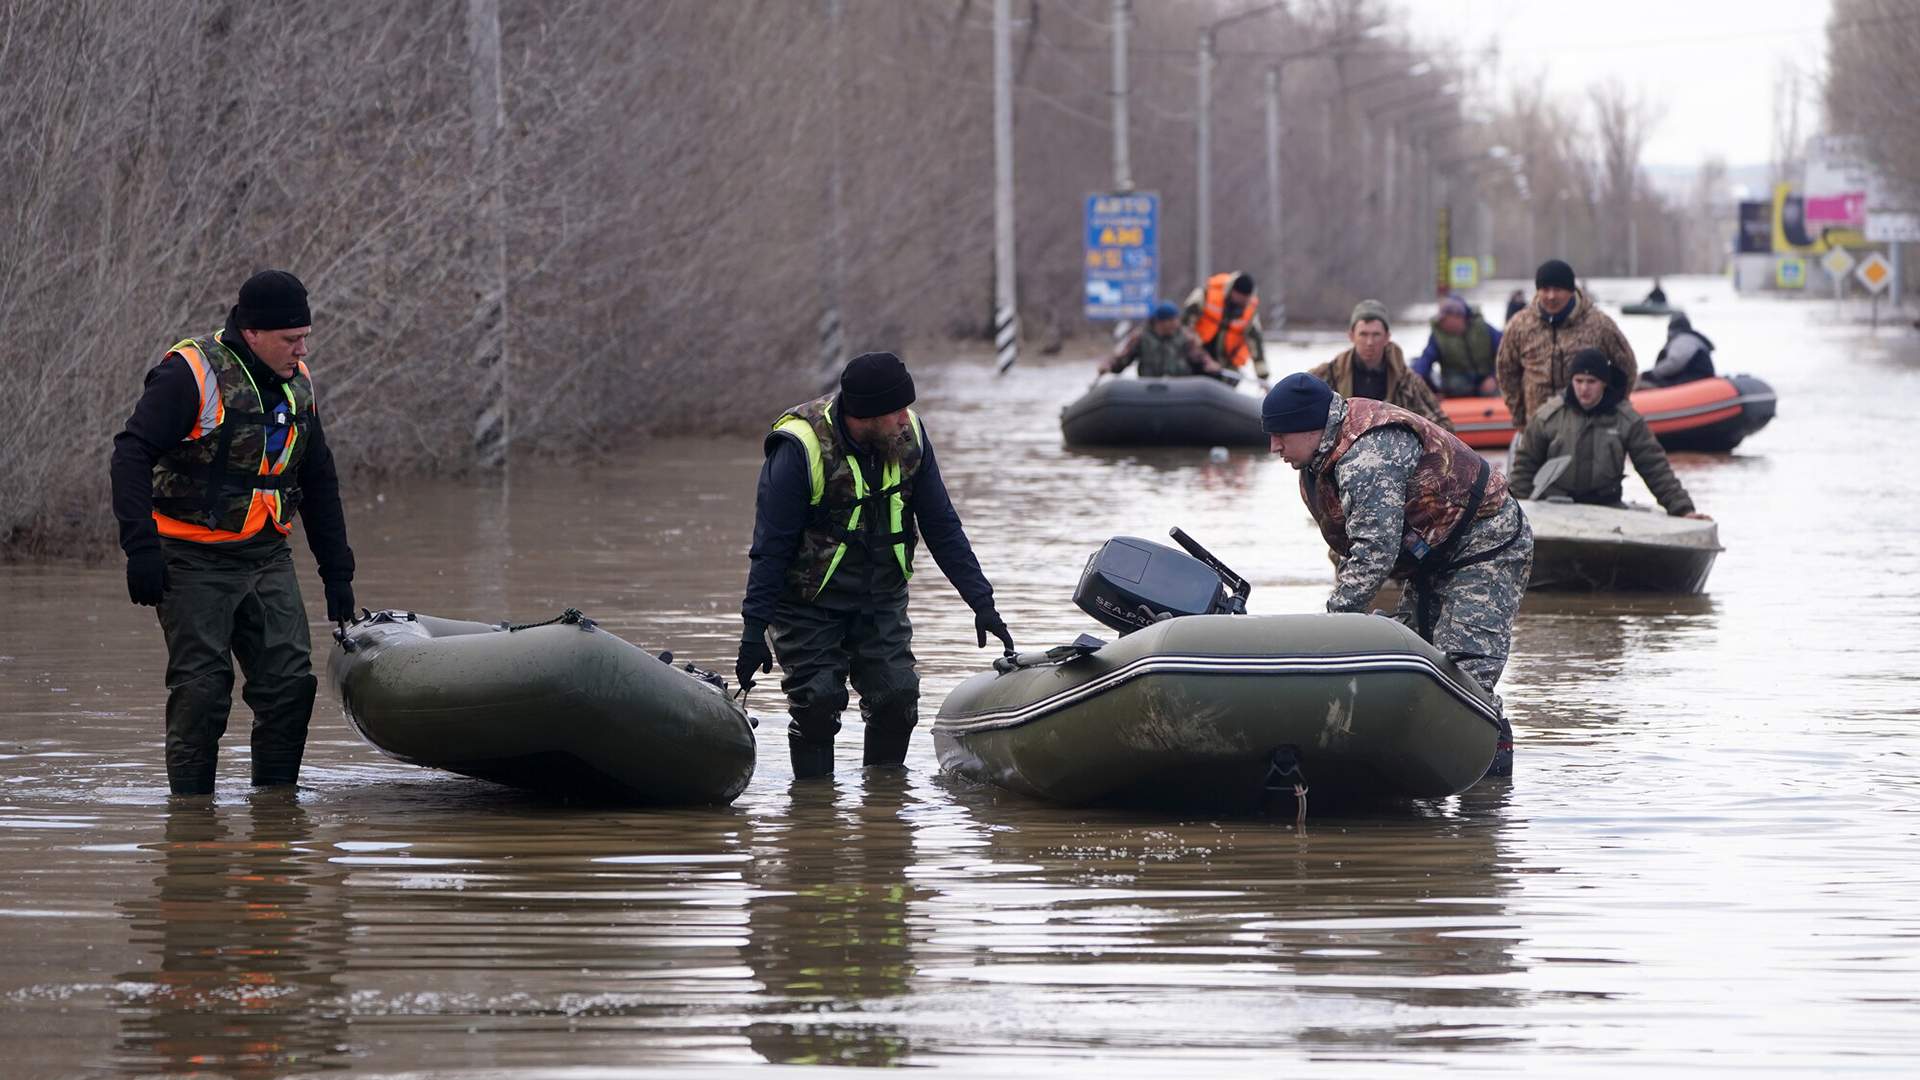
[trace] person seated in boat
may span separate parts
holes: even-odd
[[[1691,327],[1690,321],[1684,313],[1676,313],[1669,319],[1667,340],[1657,357],[1654,366],[1641,377],[1641,384],[1652,387],[1672,386],[1714,377],[1716,373],[1712,359],[1713,343]]]
[[[1440,302],[1437,314],[1431,322],[1429,338],[1421,355],[1412,362],[1411,369],[1443,397],[1499,397],[1499,387],[1494,375],[1494,360],[1502,335],[1460,296],[1450,295]]]
[[[1365,612],[1388,578],[1406,582],[1395,615],[1492,694],[1510,653],[1513,621],[1528,580],[1533,558],[1533,534],[1501,475],[1455,435],[1422,416],[1384,402],[1340,395],[1313,374],[1297,373],[1278,382],[1263,401],[1263,428],[1270,434],[1270,448],[1300,473],[1300,494],[1338,560],[1335,585],[1325,607],[1330,612]],[[1498,753],[1488,775],[1508,775],[1512,766],[1512,732],[1503,715]]]
[[[1204,285],[1193,290],[1185,300],[1185,319],[1209,355],[1222,365],[1245,369],[1250,366],[1263,387],[1270,375],[1264,351],[1263,333],[1258,318],[1258,302],[1254,279],[1248,274],[1230,271],[1211,276]]]
[[[790,716],[789,751],[795,780],[827,775],[833,768],[833,743],[848,701],[847,682],[861,695],[865,765],[901,765],[918,718],[919,684],[906,605],[914,552],[922,536],[942,571],[971,608],[979,647],[992,635],[1012,654],[1014,644],[948,494],[922,421],[909,407],[915,399],[913,379],[895,353],[875,352],[858,355],[843,369],[838,391],[788,409],[776,419],[764,443],[736,676],[744,692],[779,659]]]
[[[1099,363],[1098,370],[1103,373],[1119,373],[1137,362],[1140,377],[1166,377],[1196,375],[1219,375],[1223,370],[1220,364],[1205,351],[1196,335],[1181,323],[1179,310],[1169,301],[1162,300],[1155,306],[1147,323],[1133,329],[1109,358]]]
[[[1617,326],[1576,284],[1575,273],[1568,263],[1557,259],[1545,261],[1536,271],[1536,298],[1509,321],[1496,354],[1495,374],[1516,430],[1522,430],[1533,412],[1558,397],[1567,386],[1566,358],[1585,348],[1599,348],[1624,375],[1627,391],[1631,391],[1639,367],[1631,347]]]
[[[1409,367],[1399,346],[1391,341],[1388,311],[1383,302],[1369,298],[1356,305],[1350,315],[1349,332],[1350,348],[1308,372],[1331,386],[1340,396],[1382,400],[1423,416],[1450,431],[1454,427],[1424,379],[1417,377]]]
[[[1668,303],[1668,298],[1661,285],[1660,280],[1657,276],[1653,281],[1651,289],[1645,297],[1643,303],[1649,305],[1664,305]]]
[[[1630,460],[1660,505],[1671,515],[1704,519],[1673,471],[1668,458],[1646,422],[1626,399],[1623,376],[1599,349],[1585,349],[1572,358],[1570,384],[1562,397],[1541,407],[1516,441],[1508,488],[1519,499],[1561,496],[1579,503],[1621,506],[1626,462]],[[1549,477],[1544,477],[1546,463],[1565,458]]]

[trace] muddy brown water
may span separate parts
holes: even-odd
[[[151,613],[126,604],[120,568],[0,567],[0,1046],[6,1075],[280,1075],[331,1069],[406,1076],[738,1072],[769,1064],[930,1066],[998,1075],[1512,1072],[1903,1072],[1920,1067],[1920,549],[1911,419],[1920,403],[1920,345],[1823,324],[1819,306],[1733,299],[1717,281],[1668,283],[1719,347],[1723,368],[1762,374],[1781,392],[1781,418],[1731,457],[1682,456],[1676,468],[1727,544],[1704,598],[1528,598],[1503,690],[1521,738],[1516,776],[1428,806],[1363,818],[1217,820],[1044,806],[942,777],[923,724],[904,774],[858,771],[858,721],[849,722],[834,782],[792,786],[775,706],[763,690],[759,773],[731,808],[648,812],[556,806],[496,786],[390,762],[357,739],[324,689],[298,796],[253,796],[245,786],[245,709],[232,721],[213,806],[168,809],[160,760],[163,649]],[[510,490],[415,483],[355,488],[348,503],[362,602],[472,618],[532,620],[577,606],[637,643],[730,669],[759,450],[744,438],[646,444],[628,467],[518,469]],[[1256,612],[1316,610],[1331,574],[1284,463],[1257,453],[1067,453],[1055,414],[1090,381],[1089,363],[1032,359],[1001,380],[978,359],[920,366],[924,417],[1003,612],[1022,645],[1053,644],[1095,627],[1066,600],[1083,559],[1105,536],[1185,527],[1253,581]],[[948,689],[984,664],[966,611],[925,557],[912,605],[929,719]],[[1663,335],[1662,319],[1621,320],[1646,363]],[[1332,353],[1325,343],[1284,351],[1300,361]],[[301,552],[311,611],[320,592]]]

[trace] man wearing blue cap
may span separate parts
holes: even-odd
[[[1223,369],[1205,350],[1198,337],[1180,322],[1179,311],[1170,301],[1161,300],[1156,305],[1148,322],[1132,331],[1116,349],[1111,358],[1100,362],[1097,370],[1103,373],[1119,373],[1137,361],[1140,377],[1168,377],[1203,374],[1217,376]]]
[[[1326,607],[1329,612],[1364,612],[1389,577],[1405,583],[1394,617],[1410,626],[1492,694],[1510,651],[1513,622],[1531,570],[1534,543],[1528,522],[1501,475],[1460,439],[1424,417],[1378,400],[1342,397],[1313,375],[1297,372],[1272,388],[1263,403],[1263,427],[1270,435],[1270,448],[1301,473],[1301,496],[1339,561],[1336,582]],[[1490,775],[1511,774],[1512,733],[1505,718]]]

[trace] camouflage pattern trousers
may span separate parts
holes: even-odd
[[[1394,616],[1451,659],[1491,694],[1500,677],[1510,652],[1513,622],[1530,577],[1534,548],[1532,532],[1517,502],[1511,500],[1500,512],[1475,524],[1464,542],[1455,569],[1407,582]]]

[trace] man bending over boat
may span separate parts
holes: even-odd
[[[833,770],[833,745],[848,698],[847,681],[861,694],[865,765],[901,765],[918,715],[919,687],[906,604],[914,550],[922,534],[941,569],[974,612],[978,646],[991,634],[1011,653],[1013,641],[944,486],[932,446],[911,404],[915,399],[913,380],[901,360],[890,352],[856,356],[841,373],[840,391],[791,408],[778,417],[765,441],[736,674],[743,689],[779,659],[790,713],[789,748],[795,780],[825,775]]]
[[[1179,311],[1170,301],[1162,300],[1156,305],[1147,324],[1135,328],[1117,348],[1111,358],[1100,363],[1097,369],[1103,373],[1119,373],[1137,362],[1139,375],[1144,378],[1196,375],[1219,375],[1223,369],[1203,348],[1198,337],[1181,323]]]
[[[1263,427],[1270,435],[1270,448],[1300,472],[1301,496],[1339,561],[1335,586],[1326,606],[1329,612],[1364,612],[1388,578],[1405,582],[1395,618],[1408,625],[1492,693],[1509,655],[1513,620],[1528,581],[1533,555],[1533,534],[1504,480],[1474,450],[1432,421],[1391,404],[1364,398],[1345,399],[1312,374],[1296,373],[1279,382],[1264,400]],[[1511,774],[1513,733],[1503,714],[1498,749],[1488,775]]]
[[[1579,503],[1621,506],[1626,462],[1630,460],[1668,515],[1703,519],[1672,469],[1668,457],[1645,421],[1625,398],[1624,379],[1603,353],[1590,348],[1575,355],[1571,364],[1571,383],[1561,398],[1543,406],[1527,425],[1515,445],[1508,489],[1518,499],[1534,497],[1538,485],[1540,497],[1562,496]],[[1548,477],[1542,477],[1542,465],[1565,458]]]

